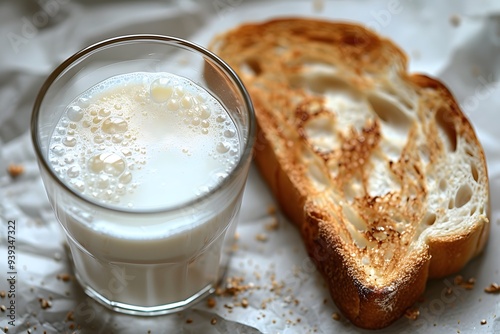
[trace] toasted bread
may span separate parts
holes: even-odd
[[[334,302],[350,321],[360,327],[374,329],[385,327],[400,317],[423,294],[427,280],[455,273],[483,249],[489,233],[489,186],[484,152],[471,125],[446,87],[437,80],[424,75],[407,73],[407,56],[392,42],[356,24],[290,18],[243,25],[216,37],[209,47],[233,67],[243,80],[254,102],[259,127],[255,149],[255,161],[285,214],[300,230],[308,253],[327,282]]]

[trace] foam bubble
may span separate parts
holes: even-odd
[[[126,164],[124,159],[116,153],[111,153],[107,152],[105,153],[101,153],[94,156],[89,160],[89,170],[94,173],[98,173],[103,172],[110,174],[114,176],[118,176],[122,174],[126,168]]]
[[[102,131],[107,134],[121,134],[126,132],[128,128],[128,124],[126,120],[121,117],[117,117],[113,116],[104,120],[101,127]]]
[[[226,142],[219,142],[216,147],[217,152],[222,154],[228,152],[230,149],[230,145]]]
[[[74,147],[76,145],[77,141],[78,140],[74,137],[72,136],[68,136],[64,138],[63,143],[66,146],[70,147]]]
[[[74,106],[70,106],[67,110],[67,115],[68,119],[75,122],[79,122],[83,117],[83,112],[81,107],[76,105],[72,105]]]
[[[51,150],[51,152],[57,156],[61,156],[66,152],[65,148],[61,145],[54,145]]]
[[[224,132],[224,136],[227,138],[231,138],[235,136],[236,132],[234,129],[226,129]]]
[[[150,95],[153,101],[158,103],[162,103],[167,101],[168,100],[169,100],[173,93],[173,89],[170,85],[170,79],[168,78],[160,78],[153,81],[150,86]]]
[[[52,138],[49,153],[49,160],[59,177],[76,190],[99,201],[123,206],[142,207],[161,206],[186,200],[210,191],[226,178],[238,160],[239,138],[234,124],[218,101],[186,79],[167,74],[136,73],[113,77],[85,92],[70,105],[57,125]],[[150,191],[159,192],[153,196]]]

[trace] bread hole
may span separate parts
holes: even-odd
[[[344,205],[342,208],[342,212],[345,219],[347,219],[348,223],[355,227],[356,230],[361,231],[366,231],[367,227],[367,226],[365,222],[350,206]]]
[[[471,163],[471,170],[472,176],[474,180],[474,181],[478,182],[479,177],[478,172],[478,170],[475,164],[473,163]]]
[[[305,124],[304,128],[308,142],[316,149],[322,152],[328,152],[338,148],[339,144],[339,140],[334,130],[335,125],[335,121],[333,115],[329,113],[323,113],[319,114],[314,117],[310,117]]]
[[[459,208],[463,206],[469,202],[471,200],[472,196],[472,190],[469,185],[462,185],[458,190],[455,197],[455,207]]]
[[[479,214],[483,214],[484,212],[484,208],[485,207],[481,206],[479,208]]]
[[[292,87],[297,88],[304,88],[315,94],[324,95],[328,91],[339,92],[352,91],[352,88],[344,81],[337,78],[333,76],[332,69],[328,68],[324,65],[326,73],[320,71],[316,67],[318,66],[309,66],[311,67],[304,68],[304,72],[294,77],[291,81]]]
[[[473,206],[470,211],[470,216],[471,216],[477,211],[477,207],[475,206]]]
[[[439,183],[439,188],[441,191],[445,191],[447,188],[447,181],[445,179],[441,179]]]
[[[410,128],[411,124],[411,120],[400,107],[394,102],[390,101],[386,98],[376,95],[368,95],[368,100],[371,105],[373,110],[381,120],[402,136],[404,138],[406,138]]]
[[[454,199],[450,199],[448,203],[448,209],[453,209],[455,206],[455,201]]]
[[[384,91],[388,93],[389,94],[407,109],[412,111],[413,107],[413,106],[408,99],[408,98],[401,96],[401,92],[400,91],[401,87],[396,88],[392,85],[386,85],[388,86],[384,86]]]
[[[259,61],[254,59],[249,59],[240,66],[241,71],[246,75],[251,76],[257,76],[261,74],[262,73],[262,69]]]
[[[438,130],[443,138],[447,144],[448,150],[455,153],[457,145],[457,135],[453,119],[450,112],[443,108],[441,108],[436,111],[435,117],[438,128]]]
[[[436,214],[428,212],[427,212],[423,218],[422,222],[426,225],[431,226],[435,223],[436,219]]]
[[[471,148],[467,148],[465,151],[465,153],[471,157],[474,157],[474,153],[469,149]]]

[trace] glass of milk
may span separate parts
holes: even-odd
[[[227,265],[250,161],[255,128],[253,108],[245,88],[232,69],[216,56],[202,47],[181,39],[156,35],[133,35],[109,39],[83,49],[62,63],[46,80],[35,102],[31,126],[33,142],[46,192],[57,217],[66,234],[77,278],[87,294],[108,307],[124,313],[147,315],[164,314],[184,309],[212,292],[223,275]]]

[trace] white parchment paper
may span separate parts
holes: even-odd
[[[454,285],[454,276],[430,282],[419,305],[420,315],[417,320],[400,319],[382,333],[500,333],[500,294],[487,294],[482,290],[492,282],[500,283],[500,120],[500,3],[493,0],[467,1],[421,1],[417,0],[357,1],[254,1],[232,0],[198,1],[127,1],[25,0],[0,3],[0,291],[9,291],[7,252],[8,221],[16,221],[16,272],[15,297],[0,297],[0,305],[8,307],[13,299],[16,307],[15,326],[9,323],[9,309],[0,312],[0,329],[8,328],[8,333],[126,333],[350,333],[364,332],[342,318],[338,321],[331,318],[338,311],[330,298],[324,282],[308,258],[296,229],[277,211],[268,210],[276,205],[256,170],[252,168],[248,181],[238,228],[239,238],[228,273],[233,288],[223,285],[223,294],[214,297],[215,306],[202,302],[191,309],[177,314],[150,318],[140,318],[113,313],[87,298],[74,280],[65,281],[61,275],[72,274],[61,230],[53,215],[42,186],[28,134],[30,112],[38,89],[51,70],[66,58],[83,47],[108,37],[136,33],[167,34],[190,39],[205,46],[215,34],[245,22],[284,16],[302,16],[353,21],[365,24],[399,44],[410,55],[410,71],[422,72],[438,77],[448,85],[475,127],[486,152],[491,185],[491,236],[485,252],[460,272],[465,279],[476,278],[473,290]],[[23,164],[24,174],[12,179],[5,170],[11,164]],[[50,301],[50,307],[44,308],[40,300]]]

